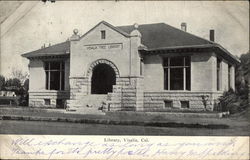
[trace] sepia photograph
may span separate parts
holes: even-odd
[[[79,154],[83,149],[72,149],[68,152],[55,150],[50,151],[42,150],[31,151],[18,150],[18,146],[23,147],[52,145],[56,144],[60,147],[71,144],[87,147],[104,146],[96,142],[120,144],[147,144],[155,141],[155,148],[168,146],[159,143],[164,140],[169,140],[169,147],[178,145],[180,141],[195,142],[196,135],[201,147],[208,146],[209,142],[218,142],[214,147],[227,144],[229,148],[237,144],[237,152],[226,150],[210,150],[206,148],[200,152],[196,151],[182,152],[178,153],[179,147],[174,155],[162,150],[154,151],[150,149],[130,152],[120,151],[110,153],[107,149],[100,154],[109,154],[108,159],[120,159],[122,155],[126,157],[133,153],[134,158],[144,158],[148,159],[163,158],[167,155],[171,157],[184,159],[189,157],[205,159],[209,156],[222,156],[217,159],[243,159],[249,159],[250,108],[249,97],[250,78],[249,27],[249,1],[88,1],[74,1],[43,0],[39,1],[0,1],[1,42],[0,50],[0,141],[2,135],[2,148],[10,149],[14,158],[38,156],[43,159],[52,159],[64,155],[66,160],[72,154]],[[82,158],[87,158],[92,154],[100,158],[96,151],[87,151]],[[94,141],[84,143],[77,140],[87,136]],[[71,135],[74,143],[58,137]],[[44,135],[47,139],[46,143],[41,140],[39,135]],[[31,135],[28,139],[23,138],[22,135]],[[15,145],[12,149],[8,144]],[[20,138],[10,138],[15,135]]]

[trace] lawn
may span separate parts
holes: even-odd
[[[131,114],[122,114],[94,115],[72,114],[64,113],[64,110],[48,110],[36,108],[12,108],[12,109],[4,107],[0,107],[0,115],[13,115],[20,116],[43,117],[50,117],[65,118],[69,118],[82,119],[82,118],[95,120],[98,119],[102,120],[123,121],[149,122],[171,122],[175,123],[196,124],[222,124],[230,126],[228,129],[222,129],[192,128],[188,128],[184,127],[172,128],[176,131],[171,131],[171,133],[165,132],[168,136],[180,131],[186,131],[180,135],[184,135],[225,135],[249,135],[250,132],[249,127],[250,129],[249,121],[250,113],[249,109],[244,112],[233,115],[223,118],[199,118],[185,117],[181,117],[174,115],[148,115],[141,113],[137,113],[131,112]],[[152,127],[157,129],[155,130],[159,130],[159,128],[167,130],[171,129],[167,127]],[[140,128],[144,126],[131,126],[131,128],[137,127]],[[110,125],[105,125],[103,126],[107,127]],[[51,123],[50,121],[45,123]],[[155,132],[157,136],[157,131]],[[198,131],[197,132],[192,131]],[[86,125],[88,124],[83,124]],[[179,135],[181,134],[176,134]]]

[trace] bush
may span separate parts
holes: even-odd
[[[248,100],[248,89],[246,86],[242,91],[236,92],[231,89],[228,91],[224,92],[222,96],[218,99],[219,101],[219,105],[218,103],[217,110],[220,111],[229,111],[231,115],[232,114],[245,110],[249,105]],[[247,93],[246,91],[247,89]]]

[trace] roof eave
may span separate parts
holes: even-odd
[[[58,54],[52,53],[45,53],[47,54],[39,55],[29,55],[31,56],[27,55],[21,55],[24,57],[28,59],[41,58],[48,58],[63,57],[67,57],[71,54],[67,53],[56,53]]]
[[[213,49],[217,48],[218,49],[224,53],[224,56],[226,56],[230,58],[232,60],[238,65],[240,64],[240,60],[236,57],[234,56],[228,51],[220,45],[216,43],[211,44],[198,45],[182,46],[177,46],[169,47],[153,48],[148,49],[146,48],[140,48],[141,51],[144,51],[148,53],[154,51],[160,51],[165,50],[165,51],[169,50],[184,49]]]
[[[223,52],[229,57],[234,60],[237,65],[239,65],[241,63],[240,59],[239,59],[233,55],[223,47],[221,45],[217,44],[215,44],[214,47],[217,48]]]
[[[191,48],[209,48],[214,46],[211,44],[205,44],[203,45],[191,45],[179,46],[167,47],[153,48],[148,49],[145,51],[151,51],[166,50],[178,49]]]

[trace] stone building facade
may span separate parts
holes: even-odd
[[[182,30],[173,27],[163,23],[123,26],[116,27],[104,21],[102,21],[82,36],[78,36],[78,30],[74,30],[73,34],[68,41],[31,52],[22,55],[30,60],[29,68],[30,70],[30,93],[29,105],[37,107],[60,107],[64,106],[69,110],[88,112],[101,110],[106,111],[151,111],[175,109],[202,110],[213,110],[217,99],[222,93],[230,88],[234,89],[235,85],[235,67],[240,61],[232,55],[224,48],[212,40],[206,40],[191,34],[185,31],[186,25],[182,25]]]

